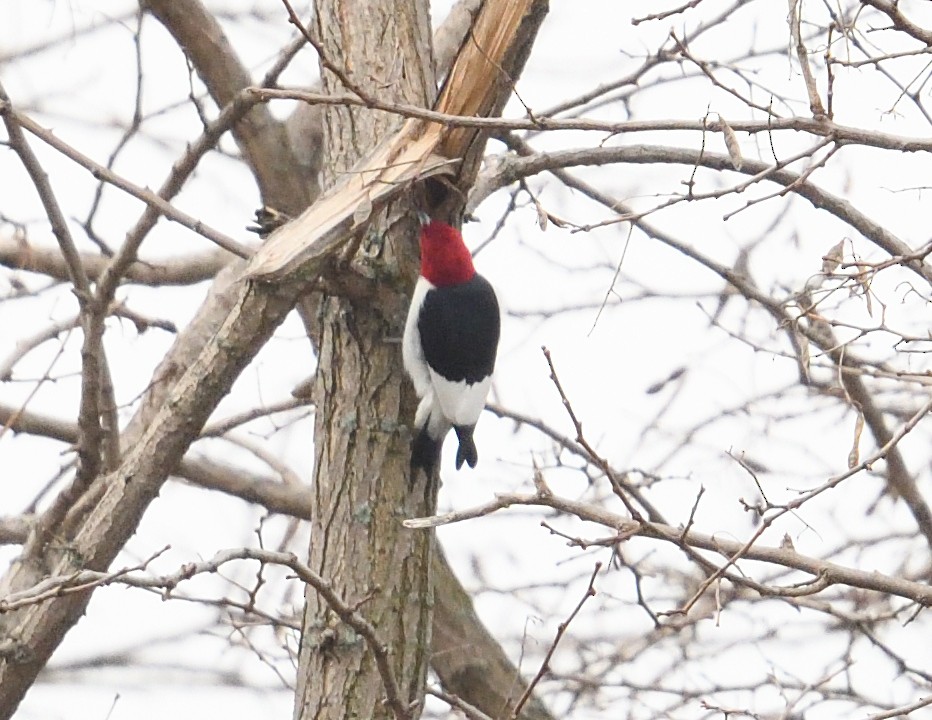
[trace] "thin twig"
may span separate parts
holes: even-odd
[[[334,74],[345,87],[356,95],[367,107],[375,107],[377,102],[347,75],[344,70],[331,61],[321,45],[307,29],[296,13],[288,0],[282,0],[289,16],[289,22],[296,27],[310,45],[312,45],[318,54],[321,64],[328,70]]]
[[[97,293],[102,302],[111,302],[119,283],[123,280],[132,264],[136,261],[141,244],[163,214],[170,219],[174,219],[164,212],[165,205],[171,209],[170,200],[178,194],[205,155],[216,148],[221,137],[249,112],[255,104],[246,93],[239,93],[220,113],[217,118],[206,125],[202,134],[188,146],[184,154],[173,163],[170,172],[154,196],[163,201],[161,205],[148,203],[146,209],[129,232],[119,251],[99,276]],[[251,250],[234,242],[230,247],[217,243],[221,247],[242,257],[251,256]]]
[[[583,434],[581,421],[577,417],[557,375],[549,349],[542,347],[542,351],[550,368],[550,377],[560,396],[563,404],[576,430],[576,440],[590,455],[594,460],[596,464],[609,480],[613,490],[625,505],[633,520],[638,521],[642,520],[641,514],[634,506],[628,496],[628,492],[607,461],[596,453]]]
[[[639,132],[666,131],[690,131],[701,132],[713,126],[706,120],[672,119],[607,121],[588,118],[572,118],[562,119],[536,115],[533,120],[522,118],[490,118],[449,114],[407,104],[381,101],[376,98],[363,100],[353,95],[329,95],[293,89],[279,89],[252,87],[242,90],[257,102],[279,99],[296,100],[315,105],[336,105],[365,107],[396,114],[403,117],[423,119],[450,127],[469,127],[501,132],[525,130],[539,132],[576,130],[621,135]],[[769,117],[764,120],[729,120],[728,124],[735,133],[764,134],[780,131],[802,132],[821,137],[827,137],[843,144],[856,144],[905,152],[932,152],[932,139],[897,135],[803,117]]]
[[[550,662],[560,641],[571,623],[580,611],[588,599],[596,595],[594,584],[596,578],[602,566],[602,562],[596,562],[585,593],[567,619],[559,624],[556,635],[547,652],[536,675],[530,682],[516,704],[511,715],[512,719],[518,718],[522,709],[530,697],[535,687],[550,670]]]
[[[684,13],[686,10],[694,8],[700,4],[703,0],[688,0],[688,1],[674,8],[654,14],[649,14],[645,16],[631,19],[631,24],[635,26],[645,22],[664,19],[679,14]]]
[[[932,694],[927,697],[923,698],[916,702],[909,705],[903,706],[886,711],[870,715],[864,718],[864,720],[888,720],[892,718],[898,718],[905,717],[917,710],[932,705]]]
[[[201,433],[201,437],[214,437],[221,436],[235,428],[261,418],[269,417],[275,414],[309,406],[311,402],[306,398],[289,397],[279,401],[243,411],[215,421],[205,425]]]
[[[10,381],[13,377],[13,372],[17,364],[29,353],[46,342],[56,338],[64,332],[68,332],[80,326],[80,317],[72,316],[52,323],[32,336],[25,337],[16,342],[13,350],[4,360],[0,361],[0,382]]]
[[[136,185],[84,155],[29,118],[8,107],[6,110],[0,102],[0,113],[12,115],[20,126],[87,170],[96,178],[101,178],[157,210],[159,214],[191,230],[238,257],[247,258],[252,256],[252,250],[194,217],[179,210],[154,192]],[[133,261],[131,257],[127,264]]]
[[[801,31],[802,13],[801,8],[802,0],[788,0],[789,8],[788,20],[793,44],[804,80],[809,100],[810,110],[815,120],[820,121],[828,118],[819,95],[809,62],[807,49],[802,38]]]
[[[24,118],[16,112],[4,88],[0,84],[0,115],[6,128],[10,146],[19,157],[39,196],[55,237],[68,266],[71,281],[77,291],[86,297],[90,297],[90,283],[65,218],[55,196],[47,175],[26,141],[22,129],[30,129]]]
[[[690,599],[680,608],[674,612],[686,613],[715,581],[722,577],[726,570],[747,554],[762,535],[778,518],[801,507],[804,503],[832,488],[856,474],[868,469],[874,464],[887,456],[932,408],[932,399],[930,399],[914,414],[912,418],[894,433],[888,442],[871,456],[847,471],[833,478],[814,489],[802,494],[794,500],[779,508],[776,513],[766,516],[751,537],[736,551],[728,555],[726,563],[703,581]],[[829,581],[830,577],[827,571],[819,571],[819,575],[824,574],[825,581]],[[826,587],[832,582],[826,582]]]
[[[69,270],[70,277],[78,303],[83,337],[81,351],[82,366],[81,391],[78,415],[81,437],[78,447],[78,470],[67,501],[73,500],[99,472],[103,455],[102,451],[111,435],[105,435],[101,422],[101,407],[103,403],[102,387],[110,387],[111,380],[103,377],[107,367],[102,339],[105,310],[96,300],[76,246],[47,175],[27,142],[22,130],[30,128],[28,119],[16,112],[5,90],[0,84],[0,114],[6,127],[11,148],[16,152],[35,187]],[[53,511],[49,523],[56,524],[59,515]],[[65,500],[52,507],[60,513]]]
[[[756,531],[749,541],[742,542],[691,531],[684,536],[681,529],[663,523],[649,522],[636,523],[599,505],[577,501],[555,495],[536,493],[527,494],[500,494],[486,504],[467,509],[429,517],[409,519],[402,522],[406,527],[417,529],[431,528],[491,514],[499,510],[518,505],[548,507],[612,529],[627,537],[636,535],[672,543],[684,549],[711,550],[726,557],[726,564],[709,575],[700,590],[678,612],[686,612],[712,583],[724,575],[726,570],[740,559],[757,560],[806,572],[818,578],[819,587],[840,584],[872,590],[913,600],[923,605],[932,605],[932,588],[926,584],[875,572],[864,571],[802,555],[791,548],[761,546],[756,543],[761,533]],[[781,509],[780,514],[795,510],[805,502],[861,472],[880,460],[907,434],[932,407],[932,399],[893,435],[890,442],[856,466],[828,480]],[[767,595],[780,595],[771,589],[752,582],[750,586]],[[770,523],[779,516],[775,514],[763,522]],[[728,577],[735,582],[743,582],[739,577]]]
[[[426,690],[427,694],[436,697],[464,714],[468,720],[493,720],[495,719],[486,714],[479,709],[455,695],[444,691],[441,687],[431,687]]]

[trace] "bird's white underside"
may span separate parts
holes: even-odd
[[[484,407],[491,383],[491,377],[487,377],[479,382],[470,384],[465,381],[450,382],[430,369],[430,374],[435,400],[444,416],[455,425],[475,425]]]
[[[404,366],[414,385],[416,393],[421,400],[416,414],[415,425],[420,428],[429,422],[429,435],[436,439],[443,437],[452,425],[475,425],[482,411],[491,385],[491,376],[475,383],[449,381],[432,370],[425,360],[418,330],[418,311],[426,293],[435,286],[423,277],[419,277],[412,296],[411,306],[412,310],[408,315],[402,343]]]

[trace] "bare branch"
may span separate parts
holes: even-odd
[[[102,342],[103,328],[103,307],[95,301],[88,278],[62,212],[45,173],[26,141],[22,128],[30,129],[30,122],[16,112],[5,90],[0,85],[0,114],[6,127],[11,146],[20,158],[38,193],[68,268],[80,309],[80,323],[83,334],[81,353],[82,363],[81,399],[78,413],[81,436],[78,446],[79,467],[72,488],[63,493],[47,516],[48,524],[57,524],[66,508],[98,473],[104,454],[104,445],[108,439],[101,425],[101,410],[103,406],[115,407],[112,401],[112,388]],[[111,388],[108,394],[104,388]]]
[[[12,101],[0,85],[0,113],[8,134],[10,144],[19,157],[39,195],[69,272],[69,278],[79,294],[85,297],[90,297],[90,284],[65,218],[60,208],[46,174],[28,144],[22,131],[23,127],[30,128],[13,108]]]
[[[385,102],[374,98],[368,103],[352,95],[328,95],[295,89],[280,89],[252,87],[244,91],[258,100],[285,99],[297,100],[313,105],[332,105],[365,107],[414,119],[421,119],[451,127],[478,128],[500,133],[523,130],[538,132],[567,131],[585,131],[617,135],[641,132],[680,130],[702,132],[709,129],[710,123],[700,120],[632,120],[612,122],[585,118],[562,119],[536,115],[530,119],[490,118],[453,114],[400,103]],[[728,124],[735,133],[764,134],[781,131],[803,132],[816,136],[829,138],[841,144],[855,144],[908,152],[932,151],[932,141],[926,138],[901,136],[878,131],[837,124],[827,119],[820,120],[797,117],[777,117],[761,120],[729,119]]]
[[[253,83],[250,75],[239,59],[215,16],[197,0],[147,0],[145,6],[167,29],[193,64],[217,105],[223,107],[234,103],[242,90]],[[291,152],[284,126],[275,120],[265,107],[251,107],[245,121],[232,125],[233,134],[256,178],[264,203],[292,217],[305,208],[312,199],[310,192],[313,178],[295,180],[293,169],[301,166],[287,156]]]
[[[221,267],[228,261],[229,255],[226,251],[212,250],[199,255],[163,260],[136,260],[124,270],[123,281],[156,287],[193,284],[212,278]],[[59,281],[66,281],[70,279],[64,258],[58,250],[24,243],[14,238],[0,237],[0,264],[9,268],[42,274]],[[81,262],[91,281],[96,281],[110,261],[99,254],[79,253]]]
[[[873,7],[889,18],[892,22],[895,28],[918,40],[926,46],[932,45],[932,31],[926,28],[921,27],[906,17],[895,0],[861,0],[862,4]]]
[[[174,386],[138,440],[126,453],[119,469],[99,481],[99,494],[71,510],[66,525],[56,530],[74,534],[65,554],[45,543],[41,535],[23,549],[23,557],[45,558],[37,565],[27,562],[17,564],[6,576],[3,588],[7,594],[36,584],[35,568],[48,567],[53,575],[66,575],[74,572],[76,559],[81,559],[81,568],[104,570],[136,528],[140,516],[201,429],[208,416],[242,370],[292,308],[302,287],[283,284],[264,290],[241,286],[231,314]],[[22,647],[30,648],[30,662],[12,663],[0,657],[0,707],[15,707],[66,630],[81,616],[90,594],[82,593],[38,606],[23,608],[5,619],[7,623],[15,623]],[[102,512],[94,512],[95,507],[109,508]]]
[[[60,140],[53,134],[28,118],[10,108],[6,112],[22,127],[87,170],[95,177],[103,179],[147,204],[168,219],[184,226],[238,257],[247,258],[252,255],[251,250],[224,234],[210,227],[201,221],[175,208],[156,193],[136,185],[109,170]],[[132,255],[127,255],[124,263],[132,262]]]
[[[140,576],[134,573],[144,569],[154,558],[150,558],[138,565],[107,573],[88,570],[79,570],[65,575],[49,576],[33,587],[0,598],[0,613],[6,613],[76,593],[82,593],[90,589],[115,583],[142,588],[156,588],[164,590],[167,595],[186,580],[201,574],[214,574],[224,565],[237,560],[256,560],[263,564],[281,565],[292,570],[299,580],[312,587],[341,619],[364,639],[374,657],[386,691],[387,703],[397,720],[405,720],[411,717],[411,710],[403,699],[389,660],[389,648],[384,645],[375,627],[358,611],[358,607],[349,603],[340,596],[329,582],[291,554],[251,548],[218,551],[211,560],[188,563],[173,574],[158,576]]]
[[[585,593],[566,620],[559,625],[556,635],[546,654],[538,672],[529,684],[517,703],[512,714],[513,719],[518,718],[522,709],[536,686],[549,671],[549,663],[560,641],[570,624],[580,611],[587,600],[596,594],[594,586],[595,580],[602,566],[601,562],[597,562],[594,569]]]
[[[540,506],[552,508],[584,520],[602,525],[618,532],[622,539],[637,536],[652,538],[682,547],[713,551],[727,558],[729,565],[739,559],[755,560],[803,571],[821,579],[819,588],[841,584],[905,598],[927,606],[932,600],[932,589],[926,584],[875,572],[869,572],[802,555],[789,548],[744,543],[694,531],[683,534],[682,529],[658,523],[648,522],[638,523],[593,504],[576,501],[554,495],[534,493],[530,494],[499,494],[493,501],[467,510],[452,512],[431,517],[404,520],[405,526],[414,529],[425,529],[485,516],[511,506]]]
[[[29,516],[0,517],[0,545],[18,544],[22,544],[26,541],[33,518]]]
[[[470,197],[469,208],[474,208],[493,192],[518,180],[545,171],[559,170],[571,166],[622,163],[641,164],[666,163],[703,167],[715,170],[735,171],[730,156],[723,154],[653,145],[629,145],[621,147],[604,147],[533,154],[525,157],[505,157],[500,159],[493,171],[484,177]],[[764,179],[788,187],[817,207],[831,213],[850,225],[871,241],[891,255],[908,259],[903,264],[927,281],[932,282],[932,266],[915,257],[915,251],[884,226],[869,218],[848,201],[822,189],[793,171],[746,158],[740,172],[749,175],[759,175]],[[610,206],[618,207],[617,202],[610,202]]]
[[[788,0],[789,8],[788,20],[792,40],[803,77],[809,100],[810,110],[814,119],[818,120],[827,116],[821,101],[809,63],[808,52],[803,40],[801,32],[802,14],[800,0]]]

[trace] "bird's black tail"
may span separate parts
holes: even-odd
[[[475,468],[478,460],[478,454],[473,437],[473,433],[475,426],[455,425],[454,429],[456,433],[459,445],[456,458],[456,469],[459,470],[465,461],[471,468]]]
[[[414,484],[418,469],[423,469],[428,480],[432,480],[436,467],[439,465],[442,447],[442,437],[439,441],[430,437],[426,424],[419,430],[412,443],[410,470],[410,482]]]

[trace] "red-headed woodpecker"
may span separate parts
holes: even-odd
[[[459,231],[444,223],[423,216],[420,236],[421,270],[410,305],[403,340],[404,367],[411,378],[420,401],[415,418],[415,437],[412,444],[411,471],[412,482],[419,467],[430,477],[439,460],[443,440],[452,426],[459,441],[455,468],[460,469],[464,462],[474,468],[479,457],[473,438],[473,430],[484,407],[494,368],[500,331],[500,311],[495,293],[489,282],[475,271],[470,254]]]

